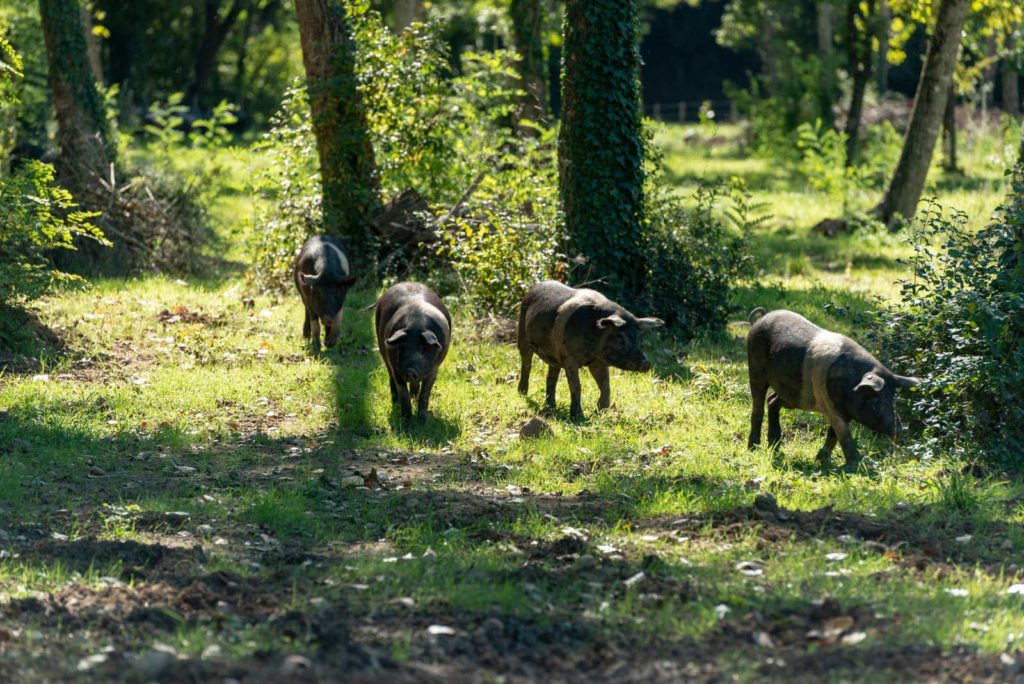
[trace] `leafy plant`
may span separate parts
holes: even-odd
[[[76,202],[69,192],[55,183],[55,173],[52,166],[34,160],[21,163],[12,173],[6,175],[0,170],[0,306],[21,306],[58,285],[82,282],[80,278],[60,272],[52,267],[45,252],[55,249],[74,249],[74,239],[78,236],[88,237],[108,245],[101,231],[89,221],[99,214],[78,210]],[[0,114],[17,105],[14,85],[21,76],[21,59],[6,40],[0,40]]]
[[[647,286],[641,304],[646,312],[654,312],[686,337],[696,336],[697,332],[719,330],[727,318],[733,283],[748,270],[751,263],[748,240],[750,231],[769,218],[759,214],[763,206],[753,202],[741,182],[734,180],[731,184],[717,183],[699,185],[693,197],[696,206],[688,208],[667,188],[658,188],[648,194],[644,232],[647,267]],[[727,199],[730,206],[721,208]],[[733,223],[733,230],[726,224]]]
[[[901,371],[923,377],[911,403],[913,419],[924,433],[918,448],[922,456],[930,456],[945,448],[964,458],[981,458],[997,465],[1018,469],[1024,464],[1024,404],[1021,400],[1021,388],[1024,383],[1024,164],[1018,164],[1010,196],[990,226],[976,233],[966,229],[966,215],[959,211],[946,215],[934,201],[921,210],[909,238],[915,252],[909,261],[915,277],[903,283],[900,304],[879,314],[887,355]]]

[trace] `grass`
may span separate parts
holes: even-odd
[[[622,659],[634,666],[674,658],[677,678],[813,678],[824,670],[839,680],[875,680],[914,668],[955,667],[957,648],[990,667],[1024,635],[1024,597],[1009,594],[1024,547],[1024,485],[965,475],[951,460],[914,461],[907,449],[859,430],[855,435],[870,465],[855,475],[818,471],[814,458],[827,426],[816,414],[784,412],[784,452],[746,451],[749,408],[744,349],[745,313],[756,306],[792,308],[833,329],[861,337],[857,314],[894,295],[907,247],[890,234],[852,234],[832,240],[808,234],[808,227],[837,209],[762,161],[739,158],[735,150],[681,145],[681,131],[669,128],[657,138],[684,193],[691,178],[732,175],[754,178],[755,199],[767,202],[776,217],[753,237],[761,272],[735,291],[735,317],[724,334],[685,345],[664,333],[645,340],[656,371],[643,375],[612,371],[612,410],[596,413],[597,388],[584,380],[585,422],[569,423],[567,390],[561,383],[550,436],[523,441],[517,429],[541,409],[545,368],[536,363],[526,399],[515,391],[518,355],[513,346],[492,342],[465,311],[455,311],[455,342],[438,378],[429,422],[408,432],[399,429],[371,334],[370,291],[352,293],[339,348],[318,358],[308,355],[301,339],[299,299],[258,297],[246,307],[242,278],[184,281],[158,276],[106,281],[41,303],[39,317],[65,337],[73,351],[8,370],[0,379],[0,550],[0,627],[75,638],[59,657],[47,658],[35,639],[16,637],[6,647],[0,676],[73,677],[80,659],[113,644],[106,672],[157,642],[172,644],[210,678],[232,667],[264,667],[270,654],[307,653],[328,676],[359,668],[352,643],[386,656],[395,669],[428,662],[446,674],[600,677]],[[1002,187],[980,144],[965,146],[969,192],[932,175],[943,199],[960,198],[978,226],[998,203]],[[226,225],[244,200],[232,190],[213,209]],[[46,598],[64,610],[59,621],[30,602]],[[231,153],[231,182],[249,165]],[[132,628],[113,631],[104,615],[117,616]],[[431,624],[454,628],[453,637],[430,635]],[[154,617],[147,606],[158,606],[174,618]],[[372,487],[350,487],[355,472]],[[561,652],[583,653],[549,664]]]

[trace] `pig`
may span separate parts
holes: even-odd
[[[309,238],[301,247],[294,266],[294,280],[304,305],[305,315],[303,327],[303,338],[312,339],[313,352],[318,354],[321,350],[320,331],[322,323],[325,330],[324,344],[330,348],[338,339],[346,295],[356,279],[351,273],[350,265],[339,239],[329,235],[317,235]]]
[[[438,368],[446,357],[451,341],[451,316],[439,296],[427,286],[416,282],[403,282],[390,287],[377,301],[375,315],[375,326],[379,349],[388,370],[392,403],[399,403],[403,421],[408,422],[412,417],[411,398],[417,399],[417,418],[421,423],[428,414],[429,398],[436,379]]]
[[[781,441],[780,408],[816,411],[824,415],[830,424],[824,446],[818,451],[817,460],[826,468],[837,441],[843,449],[846,470],[856,470],[861,458],[851,434],[850,423],[856,421],[876,432],[893,437],[903,430],[895,409],[896,388],[909,388],[920,384],[918,379],[892,373],[859,344],[848,337],[822,329],[798,314],[785,310],[767,311],[759,306],[752,311],[748,320],[752,323],[747,339],[749,381],[753,405],[748,448],[753,449],[760,443],[766,393],[770,387],[774,392],[768,399],[768,444],[774,449]]]
[[[525,395],[528,391],[533,355],[537,354],[548,366],[546,389],[546,407],[555,407],[555,390],[560,372],[564,368],[570,391],[570,418],[577,421],[583,418],[579,372],[582,367],[588,368],[600,390],[598,410],[607,409],[610,405],[609,365],[629,371],[646,372],[651,366],[639,345],[638,331],[662,326],[664,322],[656,318],[639,318],[598,292],[590,289],[576,289],[555,281],[545,281],[532,286],[521,302],[517,331],[517,343],[521,358],[521,371],[518,391]]]

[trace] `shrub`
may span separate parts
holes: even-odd
[[[702,332],[720,330],[727,318],[733,282],[747,272],[752,262],[749,253],[748,238],[751,230],[769,218],[758,214],[764,205],[751,203],[749,194],[738,178],[730,182],[699,185],[693,197],[695,204],[691,209],[664,187],[648,192],[644,231],[648,272],[645,291],[637,304],[638,310],[661,317],[687,338]],[[729,206],[724,210],[721,205],[727,202]]]
[[[394,196],[408,188],[413,188],[441,212],[455,204],[482,171],[483,177],[462,215],[472,217],[459,226],[453,226],[439,246],[468,287],[500,276],[483,274],[477,261],[470,262],[471,250],[481,250],[481,260],[500,260],[514,270],[505,250],[513,244],[533,244],[531,236],[512,235],[513,226],[543,224],[542,234],[553,230],[556,203],[554,150],[550,135],[536,140],[518,139],[510,125],[517,92],[509,86],[515,76],[512,51],[498,51],[485,54],[463,53],[461,75],[450,76],[447,49],[433,24],[416,24],[397,35],[388,30],[377,13],[364,6],[353,10],[359,49],[357,66],[385,197]],[[254,259],[258,286],[279,291],[287,286],[289,267],[299,244],[320,226],[318,163],[305,91],[296,84],[290,91],[259,148],[270,160],[253,185],[273,208],[256,216]],[[493,284],[475,300],[479,305],[503,307],[503,298]],[[424,264],[402,262],[400,267],[425,272]],[[486,225],[486,231],[466,233],[466,225]],[[420,251],[421,256],[437,257],[438,249]],[[512,218],[523,211],[523,220]]]
[[[9,174],[6,168],[0,169],[0,205],[3,209],[0,219],[0,306],[22,306],[58,285],[82,282],[80,278],[63,273],[53,268],[46,253],[55,249],[74,249],[74,239],[80,235],[108,245],[100,230],[90,222],[97,214],[77,210],[77,204],[69,192],[54,183],[55,173],[52,166],[36,161],[26,161]],[[0,38],[0,115],[15,106],[14,84],[21,78],[21,62],[17,54],[6,41]]]
[[[989,226],[976,234],[966,229],[966,215],[956,211],[947,217],[935,202],[919,213],[910,237],[915,252],[910,261],[914,278],[903,283],[900,304],[879,313],[885,352],[899,371],[924,378],[911,399],[912,416],[924,434],[917,448],[924,458],[944,449],[970,459],[974,453],[993,464],[1018,469],[1024,464],[1024,405],[1021,388],[1024,384],[1024,164],[1017,166],[1012,193]]]

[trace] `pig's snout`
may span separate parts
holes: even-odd
[[[417,370],[413,369],[409,369],[404,372],[403,376],[404,380],[408,383],[418,382],[421,378],[420,374]]]
[[[642,372],[649,372],[651,368],[651,364],[646,358],[642,358],[637,365],[637,371]]]

